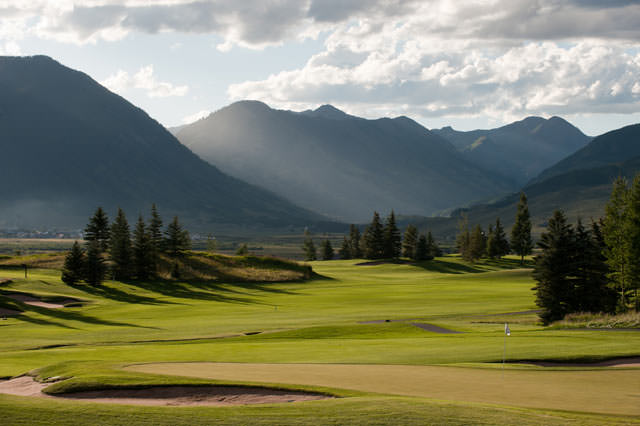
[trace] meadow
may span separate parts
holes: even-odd
[[[55,396],[78,390],[169,384],[248,384],[324,392],[337,397],[319,401],[228,407],[144,407],[0,395],[0,411],[10,424],[206,424],[214,422],[225,424],[567,424],[640,424],[640,367],[562,365],[550,367],[528,364],[532,361],[589,362],[640,355],[640,332],[636,329],[607,330],[540,326],[536,316],[531,271],[513,258],[470,265],[452,255],[417,264],[372,264],[358,265],[359,261],[310,262],[317,275],[313,279],[284,282],[162,281],[145,283],[108,281],[99,287],[64,285],[55,269],[31,269],[26,280],[22,269],[1,269],[0,308],[24,311],[0,321],[0,377],[8,378],[28,373],[43,381],[62,377],[44,391]],[[25,304],[7,296],[21,292],[45,300],[76,300],[67,308],[53,309]],[[511,336],[504,335],[504,322],[509,322]]]

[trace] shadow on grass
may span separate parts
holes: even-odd
[[[459,261],[453,261],[438,259],[420,262],[416,262],[414,266],[420,267],[431,272],[451,274],[476,273],[490,272],[493,270],[488,268],[493,268],[507,270],[514,269],[529,268],[533,267],[533,261],[525,261],[523,266],[519,260],[502,258],[504,259],[484,259],[480,260],[476,263],[471,263]]]
[[[130,303],[156,305],[165,304],[173,304],[172,302],[164,301],[149,297],[129,293],[103,284],[96,286],[92,286],[88,284],[66,284],[71,287],[80,291],[96,296],[121,302]]]
[[[249,304],[262,304],[247,297],[233,296],[227,296],[218,293],[225,290],[227,290],[215,284],[196,282],[180,282],[159,280],[154,282],[131,281],[126,282],[127,284],[144,289],[148,291],[158,293],[163,295],[177,298],[214,301],[226,303]],[[215,294],[213,291],[219,291]]]

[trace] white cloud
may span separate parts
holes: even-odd
[[[0,43],[0,55],[2,55],[17,56],[21,54],[21,50],[20,47],[17,42],[11,40],[4,43]]]
[[[190,124],[199,120],[207,117],[211,114],[211,110],[202,110],[190,115],[189,115],[185,117],[181,120],[182,124]]]
[[[119,70],[114,74],[108,77],[99,83],[116,93],[122,94],[128,90],[133,89],[137,89],[144,90],[149,98],[159,98],[175,96],[184,96],[188,91],[188,85],[175,86],[170,83],[157,81],[154,75],[153,65],[146,65],[133,75],[123,70]]]

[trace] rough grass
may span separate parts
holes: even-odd
[[[552,328],[582,328],[605,329],[615,329],[640,328],[640,312],[626,312],[628,313],[616,314],[594,313],[574,313],[566,315],[564,319],[553,323]]]

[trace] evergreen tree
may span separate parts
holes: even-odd
[[[606,247],[605,254],[610,271],[609,276],[619,293],[619,309],[626,312],[627,306],[627,297],[628,285],[627,280],[629,273],[629,255],[630,249],[628,235],[628,218],[629,214],[628,205],[628,200],[629,196],[627,188],[627,181],[623,178],[618,178],[614,183],[610,200],[606,205],[603,231]]]
[[[349,242],[345,236],[343,240],[341,248],[339,250],[339,255],[341,259],[346,260],[347,260],[352,258],[351,251],[351,246]]]
[[[334,256],[334,251],[331,244],[329,239],[327,239],[323,241],[322,246],[322,260],[332,260]]]
[[[429,230],[426,236],[426,241],[428,250],[428,254],[430,258],[434,258],[437,257],[442,256],[442,254],[441,250],[435,241],[431,232]]]
[[[418,238],[416,246],[415,255],[415,260],[420,261],[429,260],[433,258],[429,255],[429,251],[427,239],[422,233]]]
[[[402,244],[403,252],[403,256],[414,260],[416,259],[416,249],[418,238],[418,231],[415,226],[410,224],[406,228]]]
[[[349,245],[350,243],[350,254],[351,258],[359,259],[363,257],[362,243],[361,235],[359,229],[356,225],[352,224],[350,226]]]
[[[397,228],[394,211],[392,210],[386,221],[384,229],[384,241],[383,258],[396,259],[401,256],[402,242],[401,235],[399,229]]]
[[[155,274],[155,264],[152,257],[153,253],[150,234],[147,231],[143,217],[140,215],[133,234],[133,260],[136,278],[140,280],[146,280]]]
[[[470,232],[469,232],[467,216],[463,215],[459,223],[459,228],[458,233],[456,237],[456,244],[458,251],[463,259],[469,261],[471,260],[470,253]]]
[[[627,206],[628,212],[627,217],[626,236],[628,243],[627,257],[628,271],[628,287],[633,293],[635,311],[637,312],[640,307],[640,301],[638,297],[638,290],[640,287],[640,174],[637,174],[634,179],[631,188],[629,192]]]
[[[580,219],[575,227],[574,238],[573,270],[574,283],[572,303],[570,308],[571,312],[615,312],[616,296],[615,291],[608,287],[607,274],[608,270],[603,253],[604,245],[603,237],[598,224],[593,222],[591,230],[586,230]]]
[[[575,269],[572,263],[574,257],[575,249],[573,232],[564,215],[561,211],[556,210],[548,222],[547,231],[543,233],[538,244],[542,251],[534,260],[534,266],[533,277],[537,282],[536,286],[532,289],[536,291],[536,305],[543,309],[539,315],[545,325],[563,318],[565,314],[570,312],[575,302],[574,289],[574,275]]]
[[[303,244],[303,250],[305,257],[305,261],[313,261],[317,259],[317,255],[316,248],[308,230],[305,230],[305,238]]]
[[[62,271],[61,280],[68,285],[72,285],[82,280],[84,276],[85,268],[84,253],[77,241],[75,241],[70,252],[66,255]]]
[[[111,227],[110,248],[109,246],[110,257],[113,263],[113,278],[120,280],[131,278],[133,268],[131,239],[130,230],[124,211],[119,208],[116,218]]]
[[[497,258],[500,258],[508,254],[510,250],[510,245],[503,227],[500,221],[500,218],[497,218],[495,223],[494,234],[495,253]]]
[[[150,238],[150,242],[153,249],[156,253],[160,253],[162,251],[163,237],[163,233],[162,229],[163,225],[163,222],[157,210],[155,203],[151,206],[151,217],[150,222],[148,227],[148,231]]]
[[[191,249],[191,240],[188,231],[182,228],[182,227],[177,216],[174,216],[173,220],[167,227],[163,244],[170,257],[175,258],[180,256],[187,250]]]
[[[110,236],[109,220],[102,207],[98,207],[89,222],[84,231],[84,239],[87,241],[98,241],[98,248],[101,252],[105,252],[108,249]]]
[[[531,254],[533,246],[531,235],[531,224],[526,195],[522,191],[519,201],[514,225],[511,234],[511,247],[517,255],[521,256],[521,265],[524,264],[524,256]]]
[[[374,212],[373,218],[371,224],[368,226],[364,236],[366,250],[364,254],[367,259],[383,259],[385,254],[384,245],[385,240],[384,237],[384,229],[380,221],[379,213]]]
[[[84,278],[87,283],[93,286],[99,286],[103,282],[106,271],[106,267],[102,255],[100,243],[98,240],[92,240],[88,242],[87,247]]]
[[[498,251],[496,241],[496,235],[492,225],[489,225],[486,241],[487,245],[486,250],[486,254],[488,258],[494,259],[498,257]]]
[[[239,246],[238,247],[235,253],[238,256],[246,256],[249,254],[249,250],[247,245],[248,244],[244,243]]]
[[[480,226],[481,225],[476,225],[471,233],[469,243],[468,256],[471,261],[475,261],[479,259],[485,255],[486,249],[486,237]]]

